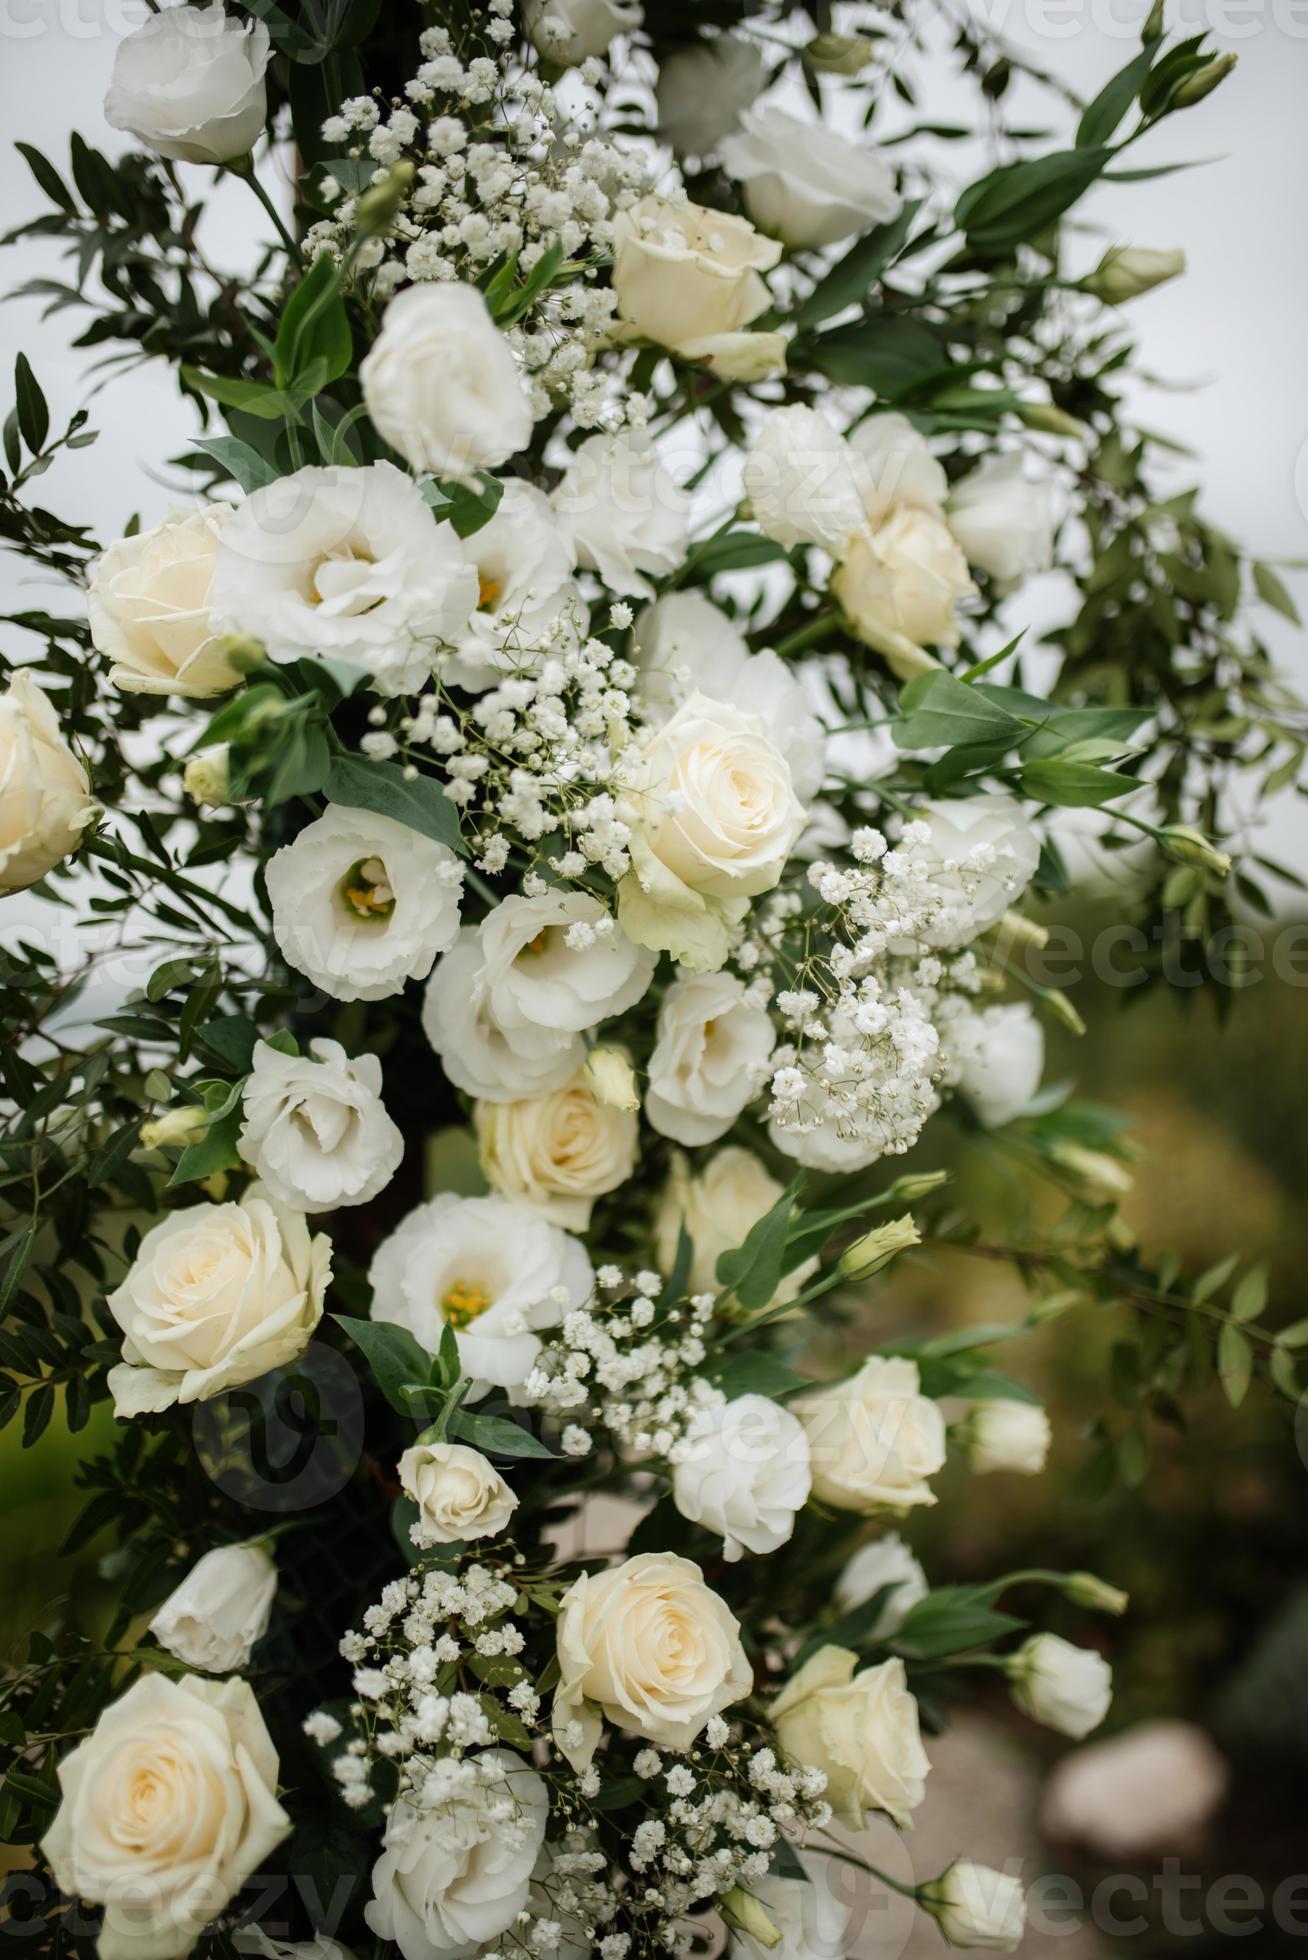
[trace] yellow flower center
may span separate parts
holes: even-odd
[[[485,1287],[476,1282],[459,1280],[453,1283],[442,1296],[440,1304],[444,1320],[456,1331],[460,1331],[481,1315],[493,1304],[491,1295]]]
[[[392,915],[395,905],[395,894],[387,879],[386,866],[376,857],[355,862],[340,883],[339,892],[346,909],[357,918],[372,921],[385,921]]]
[[[479,577],[479,587],[478,610],[492,610],[497,606],[503,591],[503,581],[482,573]]]

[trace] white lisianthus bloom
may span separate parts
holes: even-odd
[[[758,1556],[774,1551],[791,1539],[796,1516],[808,1498],[810,1487],[809,1449],[803,1426],[787,1409],[761,1395],[745,1395],[694,1417],[673,1475],[673,1501],[682,1516],[722,1536],[725,1560],[736,1563],[746,1552]]]
[[[479,593],[477,607],[455,654],[442,662],[441,678],[471,691],[484,691],[515,670],[539,663],[541,647],[564,626],[574,636],[586,617],[573,578],[572,552],[547,497],[533,486],[510,478],[493,517],[463,543],[476,571]]]
[[[858,486],[864,517],[874,525],[893,511],[908,506],[940,515],[949,490],[945,470],[908,418],[897,411],[870,416],[849,434],[847,441],[851,468]]]
[[[689,1748],[711,1717],[753,1691],[753,1670],[741,1643],[739,1625],[723,1601],[707,1585],[698,1564],[672,1554],[641,1554],[607,1570],[578,1578],[563,1596],[556,1630],[560,1677],[554,1698],[552,1722],[555,1744],[576,1771],[588,1768],[601,1734],[602,1719],[624,1732],[679,1752]]]
[[[1015,452],[986,458],[953,489],[947,512],[950,527],[969,562],[1007,587],[1050,565],[1053,549],[1053,510],[1049,484],[1025,477],[1021,454]]]
[[[290,1832],[291,1820],[277,1800],[278,1758],[253,1692],[243,1680],[170,1679],[149,1670],[100,1715],[94,1730],[58,1763],[61,1805],[41,1845],[61,1893],[106,1908],[96,1947],[100,1960],[183,1960],[212,1921]]]
[[[1019,1878],[962,1858],[917,1893],[919,1904],[936,1919],[946,1943],[953,1948],[1010,1952],[1019,1947],[1025,1931],[1026,1901]]]
[[[32,675],[20,667],[11,673],[7,689],[0,697],[0,896],[34,885],[79,847],[85,827],[96,813],[87,772],[63,737],[54,707]]]
[[[132,1266],[107,1303],[124,1336],[122,1362],[109,1370],[108,1383],[118,1417],[125,1418],[211,1397],[269,1372],[303,1353],[320,1319],[331,1270],[331,1243],[324,1234],[310,1234],[304,1216],[281,1205],[253,1184],[237,1202],[188,1206],[171,1213],[144,1235]]]
[[[756,521],[765,534],[788,550],[800,543],[820,544],[835,556],[865,520],[860,484],[849,443],[824,416],[808,406],[793,405],[767,413],[744,460],[743,487]]]
[[[672,1273],[683,1226],[692,1242],[693,1253],[687,1281],[688,1292],[717,1292],[716,1266],[721,1253],[740,1248],[752,1228],[783,1196],[783,1188],[751,1151],[732,1144],[717,1151],[692,1175],[685,1155],[674,1151],[668,1182],[660,1196],[655,1215],[655,1234],[660,1266],[663,1273]],[[819,1264],[812,1257],[784,1276],[771,1305],[781,1305],[792,1301]]]
[[[842,1614],[851,1613],[887,1587],[893,1587],[866,1636],[870,1640],[887,1640],[898,1630],[913,1607],[929,1590],[924,1569],[898,1533],[888,1532],[858,1549],[849,1559],[835,1583],[834,1598]]]
[[[792,248],[826,247],[895,217],[902,206],[890,166],[864,143],[856,143],[817,122],[802,120],[777,107],[768,104],[743,113],[740,131],[721,143],[721,157],[728,173],[744,186],[746,206],[755,222]]]
[[[213,1674],[229,1674],[247,1666],[254,1646],[267,1630],[278,1582],[276,1566],[265,1550],[254,1544],[219,1546],[204,1554],[152,1617],[148,1627],[163,1648],[188,1666]]]
[[[723,964],[728,948],[728,927],[744,916],[750,898],[775,887],[806,821],[785,756],[769,738],[759,717],[696,692],[644,745],[633,794],[639,821],[631,846],[633,868],[619,887],[619,918],[630,939],[668,952],[695,971],[715,970]]]
[[[632,943],[599,900],[584,892],[553,890],[536,897],[512,896],[501,901],[479,927],[488,1003],[497,1025],[513,1039],[538,1028],[573,1033],[587,1030],[637,1004],[648,988],[656,964],[646,949]]]
[[[783,1749],[796,1762],[825,1771],[828,1780],[825,1794],[840,1822],[853,1831],[864,1829],[866,1812],[883,1811],[902,1828],[908,1828],[911,1813],[923,1800],[930,1765],[921,1741],[917,1702],[907,1686],[904,1662],[897,1657],[860,1670],[856,1653],[835,1645],[821,1647],[792,1677],[772,1704],[769,1718]]]
[[[532,1207],[554,1223],[579,1233],[588,1227],[595,1201],[625,1183],[634,1174],[639,1144],[639,1123],[635,1113],[600,1100],[583,1071],[559,1088],[520,1101],[477,1103],[474,1118],[483,1170],[494,1191]]]
[[[231,506],[215,505],[199,511],[174,515],[152,530],[117,540],[95,563],[86,597],[92,644],[114,663],[107,678],[123,691],[199,698],[233,688],[243,678],[211,624],[211,589],[219,537]]]
[[[407,980],[425,978],[437,954],[451,946],[458,931],[463,872],[453,851],[392,819],[361,808],[333,804],[268,861],[266,875],[274,935],[288,963],[336,1000],[378,1000],[400,992]]]
[[[846,544],[831,581],[832,592],[861,641],[884,655],[896,677],[907,679],[937,664],[928,647],[954,648],[962,635],[955,607],[975,590],[965,559],[942,516],[914,505],[904,503],[875,525],[855,532]]]
[[[271,51],[269,31],[262,21],[228,15],[218,0],[204,8],[173,5],[151,15],[119,43],[103,110],[109,126],[129,132],[160,156],[179,161],[220,165],[249,155],[268,116],[265,77]]]
[[[1050,1632],[1032,1635],[1005,1663],[1015,1704],[1033,1720],[1079,1742],[1105,1719],[1112,1700],[1112,1671],[1107,1661],[1095,1651],[1075,1645]]]
[[[422,1016],[423,1028],[451,1083],[483,1102],[508,1102],[564,1086],[585,1062],[585,1048],[581,1033],[544,1027],[515,1016],[512,1034],[501,1027],[493,1014],[481,929],[463,926],[453,947],[436,963],[426,992]]]
[[[501,465],[531,441],[532,418],[515,357],[493,321],[482,294],[473,285],[453,282],[410,286],[389,301],[378,337],[360,365],[359,377],[368,414],[378,432],[417,471],[460,479]]]
[[[380,1245],[371,1264],[372,1318],[404,1326],[428,1353],[436,1354],[446,1324],[456,1333],[462,1370],[477,1383],[512,1390],[520,1388],[541,1349],[540,1330],[558,1325],[567,1312],[584,1304],[593,1290],[593,1268],[582,1244],[529,1208],[496,1196],[467,1198],[445,1193],[413,1210]]]
[[[777,264],[781,245],[760,235],[746,218],[651,194],[615,218],[613,280],[619,319],[633,334],[654,342],[687,359],[707,361],[724,379],[756,378],[784,367],[785,337],[778,332],[748,334],[749,325],[772,303],[761,274]]]
[[[991,1005],[978,1008],[960,1000],[950,1003],[940,1027],[948,1058],[947,1073],[984,1128],[997,1128],[1011,1121],[1025,1109],[1038,1090],[1044,1066],[1044,1033],[1040,1022],[1026,1002]]]
[[[414,1540],[427,1547],[496,1536],[503,1532],[517,1507],[518,1499],[502,1476],[479,1451],[463,1445],[439,1442],[413,1444],[399,1459],[398,1474],[402,1489],[417,1506],[420,1514]]]
[[[307,467],[253,492],[234,511],[219,536],[210,599],[215,630],[247,634],[262,642],[274,662],[310,658],[334,660],[364,675],[375,692],[388,696],[417,690],[432,672],[437,647],[460,642],[477,603],[477,578],[452,527],[438,524],[412,479],[385,461],[364,467]]]
[[[369,1929],[383,1941],[394,1941],[405,1960],[460,1960],[484,1950],[512,1925],[528,1900],[531,1874],[544,1841],[550,1798],[545,1781],[516,1753],[495,1747],[457,1761],[442,1758],[428,1782],[438,1787],[429,1808],[419,1809],[402,1797],[388,1815],[382,1853],[372,1872],[373,1899],[363,1909]]]
[[[596,571],[615,594],[649,597],[653,591],[645,575],[665,576],[678,568],[685,554],[691,500],[664,469],[654,444],[645,436],[625,434],[589,436],[575,451],[551,499],[570,546],[573,563]]]
[[[914,820],[897,849],[925,874],[928,890],[940,901],[940,911],[921,932],[926,943],[942,947],[961,946],[998,923],[1017,896],[1033,878],[1040,857],[1040,841],[1014,798],[996,792],[925,806],[914,812]]]
[[[943,1467],[946,1453],[945,1421],[936,1402],[921,1394],[918,1368],[911,1359],[873,1356],[850,1378],[793,1405],[809,1434],[815,1497],[835,1508],[869,1515],[880,1511],[901,1512],[937,1501],[928,1480]]]
[[[391,1179],[404,1155],[404,1139],[381,1101],[382,1073],[379,1058],[367,1053],[351,1061],[340,1044],[324,1037],[311,1040],[307,1056],[291,1056],[262,1040],[256,1043],[243,1094],[244,1121],[237,1143],[242,1158],[252,1165],[264,1185],[279,1201],[310,1214],[371,1201]]]
[[[1008,1472],[1031,1476],[1043,1474],[1053,1434],[1047,1411],[1038,1404],[998,1398],[974,1403],[960,1427],[970,1469],[975,1475]]]
[[[540,54],[564,65],[576,65],[588,59],[604,55],[616,33],[630,33],[641,26],[645,13],[639,0],[528,0],[524,10],[528,34]]]
[[[770,1924],[770,1933],[761,1927],[756,1939],[743,1925],[734,1924],[728,1952],[732,1960],[796,1960],[845,1960],[850,1944],[850,1912],[833,1883],[834,1862],[809,1852],[795,1852],[807,1878],[803,1880],[774,1872],[750,1883],[749,1894],[762,1908]]]
[[[197,752],[186,763],[183,770],[183,787],[185,794],[201,807],[219,808],[229,803],[231,788],[230,765],[230,744],[214,744]]]
[[[661,1004],[645,1102],[646,1118],[656,1131],[685,1145],[698,1146],[721,1138],[766,1082],[776,1034],[770,1014],[751,997],[741,980],[722,972],[681,977],[670,985]]]
[[[738,126],[742,112],[758,97],[768,74],[765,52],[757,42],[729,33],[679,48],[661,63],[656,90],[660,134],[679,156],[703,156],[717,149],[721,139]]]

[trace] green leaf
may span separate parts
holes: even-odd
[[[813,341],[808,351],[808,365],[838,384],[867,387],[883,398],[894,399],[928,375],[949,367],[947,347],[932,328],[915,319],[880,315],[828,331]]]
[[[529,1431],[510,1419],[474,1414],[460,1407],[450,1421],[450,1432],[483,1451],[506,1456],[552,1459],[556,1454]]]
[[[750,1311],[762,1310],[771,1303],[780,1285],[791,1216],[798,1193],[797,1180],[751,1229],[742,1247],[722,1253],[717,1260],[716,1273],[719,1284],[733,1295],[742,1307]]]
[[[990,1643],[1024,1627],[1025,1621],[996,1610],[989,1602],[994,1588],[955,1586],[936,1589],[914,1604],[895,1636],[892,1644],[903,1651],[925,1658],[959,1653]]]
[[[1268,1276],[1266,1267],[1260,1265],[1252,1268],[1245,1274],[1234,1291],[1231,1303],[1231,1314],[1236,1321],[1243,1323],[1255,1321],[1260,1317],[1266,1305],[1268,1294]]]
[[[1151,45],[1137,55],[1110,79],[1084,110],[1076,132],[1077,148],[1095,148],[1108,142],[1137,95],[1153,64],[1156,47]]]
[[[332,1317],[365,1356],[375,1380],[391,1406],[404,1415],[421,1419],[422,1401],[431,1368],[431,1358],[407,1330],[391,1322],[336,1314]]]
[[[772,1354],[765,1352],[732,1354],[715,1378],[717,1385],[730,1401],[750,1394],[777,1399],[803,1388],[812,1388],[812,1382]]]
[[[894,220],[876,227],[860,239],[819,282],[797,311],[794,321],[801,330],[816,326],[826,319],[863,299],[886,266],[891,263],[903,248],[922,200],[914,199],[905,203]]]
[[[1051,759],[1034,761],[1022,768],[1020,779],[1022,792],[1044,803],[1061,807],[1097,807],[1145,786],[1140,779],[1082,762]]]
[[[76,202],[59,174],[44,156],[33,146],[21,141],[16,143],[15,147],[27,162],[39,186],[52,201],[66,212],[72,215],[76,210]]]
[[[392,764],[362,761],[346,755],[334,759],[324,787],[328,800],[337,805],[366,809],[394,820],[455,851],[466,850],[460,835],[456,808],[435,779],[424,774],[409,780],[400,768]]]
[[[278,480],[278,471],[246,442],[231,436],[220,436],[196,440],[195,448],[210,455],[247,494]]]
[[[956,203],[954,217],[973,249],[987,253],[1001,253],[1043,231],[1083,195],[1103,171],[1115,153],[1101,144],[1065,151],[1001,166],[964,191]]]
[[[1253,581],[1258,595],[1262,600],[1297,626],[1301,625],[1302,621],[1294,600],[1277,574],[1265,562],[1255,561],[1252,566]]]
[[[1248,1338],[1232,1320],[1222,1325],[1218,1343],[1218,1370],[1224,1392],[1231,1407],[1239,1407],[1244,1399],[1251,1381],[1253,1368],[1253,1350]]]
[[[35,454],[43,448],[49,430],[49,415],[45,398],[36,380],[26,356],[20,352],[15,363],[16,410],[19,428],[28,447]]]
[[[243,1123],[243,1107],[239,1100],[224,1116],[212,1122],[202,1138],[184,1150],[169,1180],[169,1189],[212,1176],[221,1171],[238,1167],[241,1162],[238,1146],[238,1139]]]
[[[1002,743],[1006,748],[1018,740],[1024,731],[1022,723],[987,694],[949,674],[935,671],[913,679],[901,694],[902,713],[889,729],[896,746],[908,750],[961,745]]]
[[[430,479],[421,486],[424,496],[433,509],[449,521],[462,540],[474,535],[494,516],[502,498],[504,485],[501,480],[482,471],[473,482],[455,482]]]
[[[315,393],[348,370],[353,353],[349,320],[340,290],[336,266],[330,254],[322,253],[293,290],[283,309],[274,346],[274,375],[277,386],[286,390],[312,370],[319,375]]]

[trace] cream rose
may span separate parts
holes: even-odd
[[[771,1706],[770,1719],[783,1751],[797,1763],[821,1769],[828,1777],[826,1796],[841,1823],[854,1831],[864,1828],[866,1811],[883,1811],[904,1829],[923,1798],[930,1765],[921,1742],[917,1702],[908,1689],[904,1662],[896,1657],[860,1671],[856,1653],[831,1644],[820,1648],[786,1685]]]
[[[560,1678],[553,1705],[553,1730],[557,1746],[576,1770],[589,1766],[605,1719],[622,1731],[677,1751],[688,1749],[711,1717],[752,1691],[754,1673],[741,1644],[738,1623],[693,1562],[671,1554],[642,1554],[606,1571],[578,1578],[563,1598],[556,1631]]]
[[[957,603],[975,591],[964,556],[943,519],[934,512],[904,503],[876,525],[856,532],[847,544],[831,581],[831,590],[862,641],[883,654],[895,675],[904,680],[937,664],[926,649],[932,646],[951,648],[959,643],[960,629],[956,613]]]
[[[844,1900],[839,1865],[832,1859],[796,1851],[796,1857],[805,1875],[802,1879],[771,1871],[734,1900],[735,1910],[726,1916],[733,1932],[729,1948],[730,1960],[764,1960],[769,1953],[773,1960],[846,1960],[851,1944],[851,1913]]]
[[[379,335],[358,369],[365,403],[374,427],[414,469],[457,478],[500,466],[530,441],[533,421],[514,356],[492,319],[484,299],[475,286],[452,282],[409,286],[388,303]]]
[[[505,1529],[519,1502],[509,1485],[480,1452],[462,1445],[439,1442],[414,1444],[403,1453],[397,1468],[402,1489],[419,1508],[419,1519],[413,1530],[414,1542],[424,1547],[497,1536]]]
[[[180,1960],[292,1828],[277,1798],[278,1759],[252,1691],[243,1680],[211,1681],[189,1676],[175,1682],[149,1671],[101,1715],[92,1734],[64,1757],[57,1771],[63,1801],[41,1846],[61,1892],[105,1908],[104,1926],[98,1937],[99,1960]]]
[[[913,1507],[937,1502],[927,1480],[943,1467],[946,1451],[945,1422],[937,1403],[921,1394],[917,1365],[909,1359],[873,1356],[849,1379],[793,1405],[809,1433],[815,1497],[835,1508],[870,1515],[879,1511],[904,1512]]]
[[[108,1298],[108,1305],[124,1336],[122,1362],[109,1371],[108,1382],[118,1417],[129,1417],[207,1398],[264,1374],[301,1354],[319,1322],[331,1269],[331,1243],[324,1234],[311,1235],[303,1216],[281,1206],[256,1184],[238,1202],[193,1205],[174,1212],[146,1234],[126,1278]]]
[[[86,599],[94,647],[113,661],[108,679],[123,691],[187,697],[209,696],[235,686],[243,677],[228,657],[226,642],[211,629],[210,594],[219,537],[230,507],[219,504],[197,512],[175,515],[154,529],[113,543],[95,564]]]
[[[613,287],[617,297],[619,319],[634,333],[688,359],[708,361],[723,378],[755,378],[784,366],[784,337],[776,332],[749,334],[745,330],[771,303],[761,274],[778,263],[781,246],[761,236],[745,218],[651,194],[618,215],[614,224]]]
[[[696,1146],[715,1141],[725,1133],[766,1082],[776,1033],[768,1011],[751,998],[742,982],[731,975],[716,973],[691,976],[672,982],[661,1004],[645,1102],[646,1118],[655,1130],[685,1145]]]
[[[228,15],[218,0],[204,8],[173,5],[152,14],[119,44],[103,109],[109,126],[129,132],[161,156],[186,162],[220,164],[248,155],[263,129],[267,114],[265,75],[271,53],[270,33],[262,21]]]
[[[235,1672],[248,1664],[254,1646],[267,1630],[278,1582],[276,1567],[268,1552],[254,1544],[219,1546],[204,1554],[150,1620],[150,1630],[163,1648],[187,1665],[216,1675]]]
[[[477,1103],[474,1114],[482,1167],[492,1188],[504,1196],[528,1204],[554,1223],[574,1232],[587,1229],[595,1200],[622,1185],[634,1173],[639,1137],[637,1115],[599,1099],[583,1071],[562,1087],[541,1095],[507,1103]]]
[[[1044,1472],[1052,1435],[1048,1413],[1038,1404],[998,1398],[975,1403],[960,1426],[969,1467],[974,1474],[1005,1472],[1033,1476]]]
[[[0,896],[34,885],[79,847],[84,829],[95,813],[87,772],[63,738],[52,703],[29,673],[20,668],[12,671],[7,689],[0,699]]]
[[[659,1263],[663,1273],[672,1273],[683,1226],[694,1247],[686,1285],[690,1293],[714,1293],[720,1290],[715,1271],[720,1254],[742,1246],[750,1230],[781,1198],[784,1189],[750,1150],[734,1145],[717,1150],[693,1175],[682,1152],[673,1152],[670,1176],[656,1207],[655,1234]],[[803,1262],[783,1278],[771,1306],[791,1302],[818,1266],[815,1258]]]
[[[804,121],[775,106],[767,105],[743,113],[740,132],[727,137],[720,149],[726,171],[744,186],[746,206],[755,222],[793,248],[815,248],[830,245],[897,216],[901,203],[890,166],[865,143],[854,143],[817,121]]]

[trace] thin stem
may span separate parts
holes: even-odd
[[[266,188],[258,177],[251,159],[227,166],[233,173],[247,183],[271,220],[288,254],[299,267],[304,265],[304,256],[299,244],[288,229]]]

